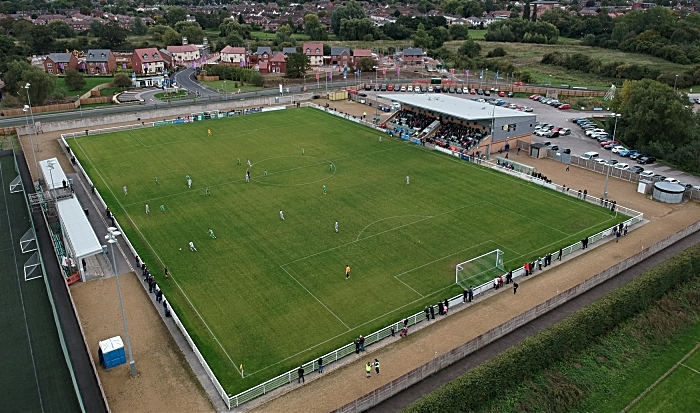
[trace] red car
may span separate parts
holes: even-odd
[[[531,95],[529,98],[534,100],[535,99],[540,97],[540,95],[534,94],[536,95]]]
[[[501,91],[498,93],[499,98],[500,97],[505,97],[505,92]]]
[[[394,85],[391,84],[387,86],[387,91],[393,91],[394,89]]]
[[[469,93],[473,95],[477,93],[476,90],[472,88]]]
[[[553,132],[561,133],[562,129],[561,127],[556,127],[550,130]]]
[[[600,143],[601,147],[604,147],[608,145],[619,145],[619,141],[615,140],[611,140],[609,141],[605,141]]]
[[[564,104],[558,107],[559,110],[567,110],[571,108],[572,107],[568,104]]]

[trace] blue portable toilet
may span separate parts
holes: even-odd
[[[126,359],[123,342],[120,336],[116,336],[99,342],[99,348],[98,353],[100,366],[101,364],[107,369],[126,363]]]

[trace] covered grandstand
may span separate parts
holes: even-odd
[[[468,149],[488,145],[493,135],[492,152],[502,148],[508,142],[519,140],[530,141],[535,125],[536,118],[533,114],[473,100],[440,94],[382,94],[378,97],[401,103],[402,109],[389,119],[388,126],[406,138],[418,143],[434,143],[441,146]]]

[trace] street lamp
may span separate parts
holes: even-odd
[[[610,153],[609,162],[608,160],[606,171],[606,176],[604,188],[604,199],[608,199],[608,193],[607,191],[610,168],[612,167],[611,163],[612,157],[612,149],[611,147]],[[615,140],[616,128],[618,119],[622,116],[619,114],[611,113],[610,117],[611,116],[615,118],[615,121],[613,133],[613,141]]]
[[[36,129],[35,120],[33,115],[33,111],[29,94],[29,89],[31,85],[30,83],[26,83],[24,87],[26,90],[29,108],[33,124],[34,132],[37,144],[37,151],[40,151],[40,145]]]
[[[82,107],[80,97],[80,95],[77,95],[78,100],[78,104],[80,111],[80,115],[82,119],[83,116]]]
[[[674,92],[676,91],[676,87],[678,78],[679,75],[677,74],[675,75],[674,86]]]
[[[55,195],[55,187],[54,182],[52,176],[52,172],[54,168],[55,164],[55,163],[52,159],[47,161],[47,166],[49,170],[50,174],[50,179],[51,183],[50,190],[52,194],[55,203],[56,198]],[[37,173],[38,175],[38,170]]]
[[[227,93],[226,78],[224,81],[224,100],[227,100]]]
[[[136,377],[138,375],[133,357],[127,325],[126,321],[119,280],[114,252],[114,245],[117,241],[116,237],[122,234],[114,227],[108,227],[108,234],[104,237],[111,246],[112,260],[116,281],[122,318],[124,326],[126,341],[130,360],[131,376]]]

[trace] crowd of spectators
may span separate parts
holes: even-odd
[[[460,124],[450,122],[448,123],[443,123],[436,133],[428,140],[431,143],[445,148],[452,147],[457,147],[468,150],[477,145],[483,138],[487,136],[486,132],[482,129]]]
[[[400,125],[417,130],[423,130],[433,122],[437,119],[423,114],[417,113],[410,111],[406,110],[402,110],[398,112],[393,121],[394,122]]]

